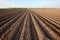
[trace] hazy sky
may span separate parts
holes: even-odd
[[[24,8],[22,7],[32,8],[30,7],[35,8],[33,7],[37,8],[39,7],[40,8],[60,8],[60,0],[0,0],[0,8],[6,8],[17,7],[21,7]]]

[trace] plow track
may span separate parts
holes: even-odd
[[[9,15],[5,16],[2,17],[1,15],[0,19],[0,40],[60,40],[60,22],[57,21],[51,18],[43,16],[44,15],[40,15],[30,10],[21,10],[23,11],[19,11],[15,13],[14,11],[14,14]]]

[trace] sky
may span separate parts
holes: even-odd
[[[60,8],[60,0],[0,0],[0,8],[13,8],[15,7],[20,8]]]

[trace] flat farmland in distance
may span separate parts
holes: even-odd
[[[47,9],[45,8],[43,9],[39,8],[41,9],[36,8],[38,9],[34,8],[27,8],[29,9],[25,8],[14,8],[10,9],[0,9],[0,40],[60,40],[60,9]]]
[[[0,9],[0,16],[12,14],[15,12],[16,12],[21,9],[13,8],[9,8],[7,9]]]
[[[37,13],[45,16],[46,14],[46,16],[54,18],[60,21],[60,9],[58,8],[36,8],[31,10],[35,11]]]

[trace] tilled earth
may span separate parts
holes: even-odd
[[[60,40],[60,22],[56,20],[49,17],[46,17],[42,15],[40,15],[28,9],[23,9],[25,10],[20,10],[16,12],[12,12],[12,14],[3,16],[0,16],[0,40]]]

